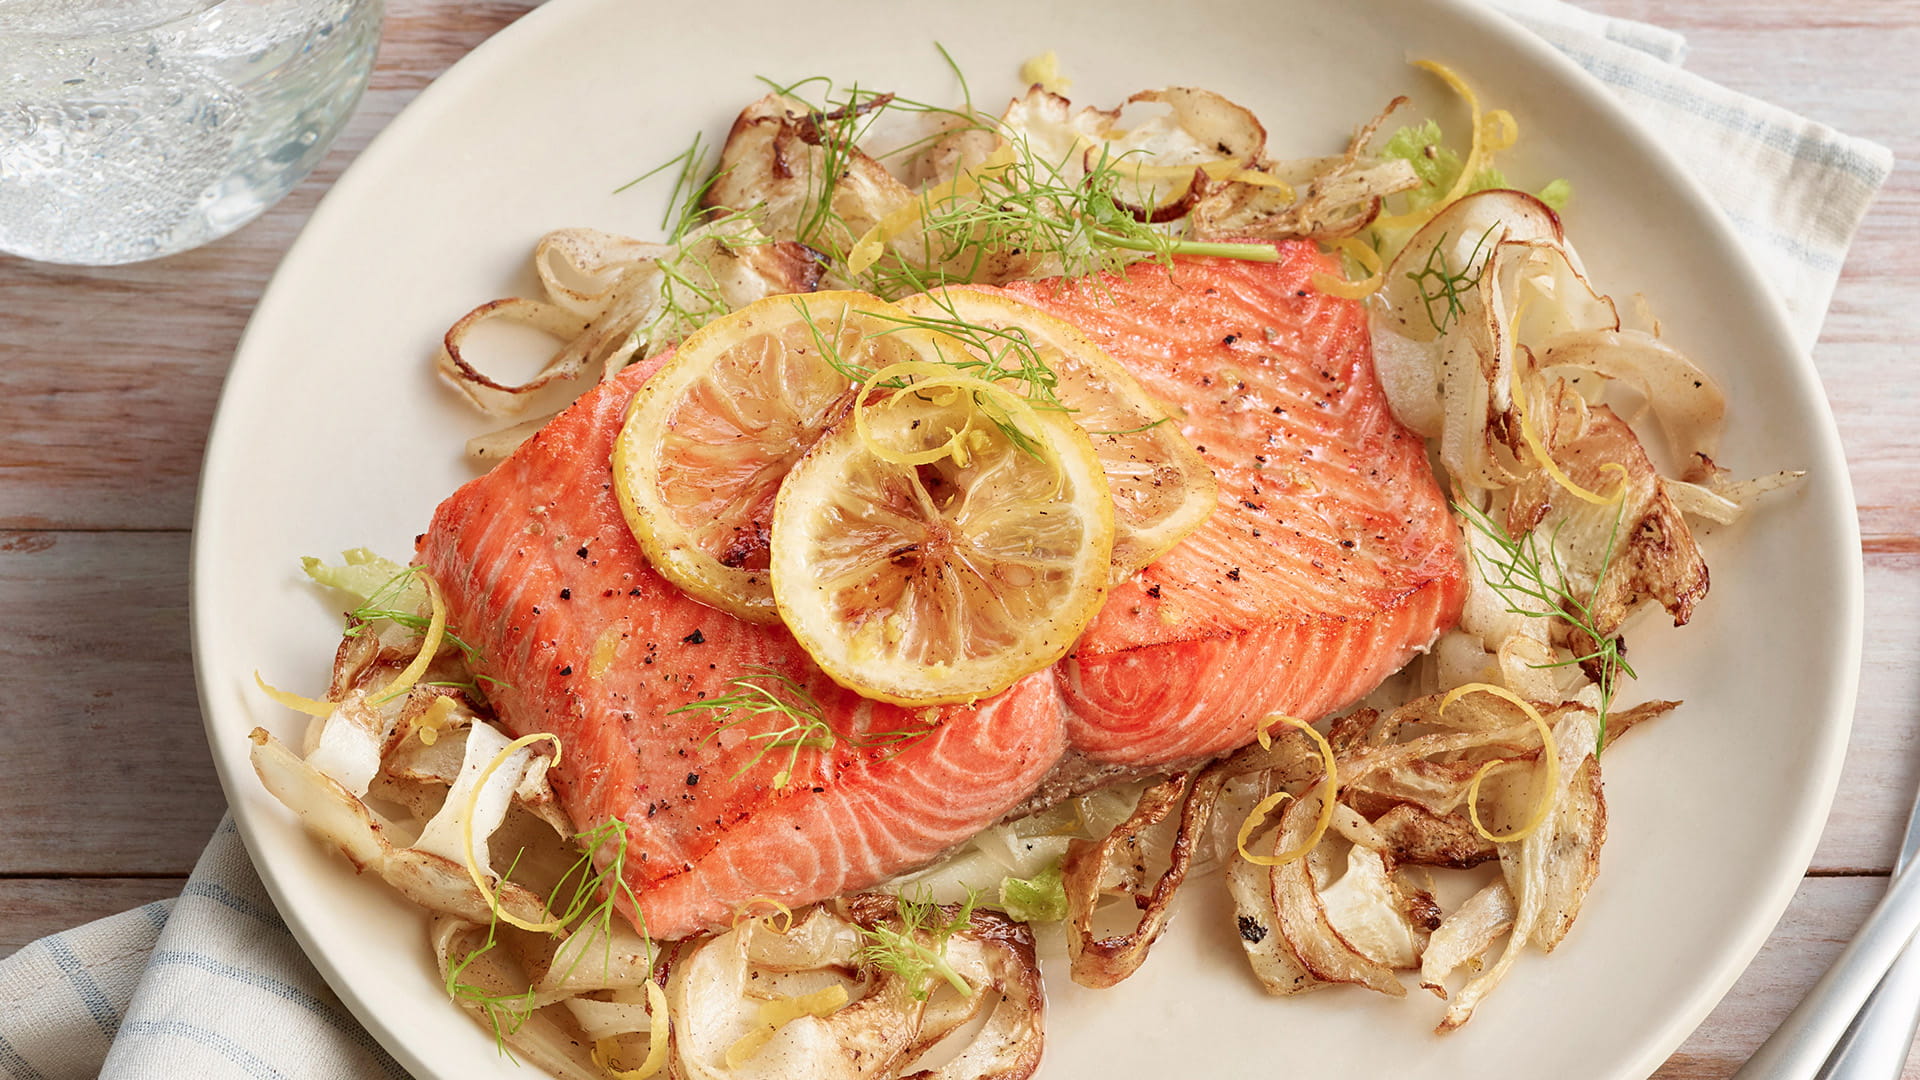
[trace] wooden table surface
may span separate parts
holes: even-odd
[[[322,193],[374,133],[437,74],[532,5],[513,1],[391,0],[377,73],[355,120],[315,175],[261,220],[213,246],[148,265],[94,271],[38,266],[0,256],[0,823],[0,956],[51,931],[177,892],[224,806],[202,737],[188,645],[187,564],[196,479],[213,407],[242,326],[275,265]],[[1841,427],[1859,501],[1867,570],[1867,650],[1852,745],[1827,831],[1794,903],[1749,971],[1658,1077],[1724,1077],[1771,1030],[1850,936],[1882,892],[1920,770],[1913,720],[1920,707],[1920,408],[1912,349],[1920,339],[1920,152],[1920,4],[1910,0],[1595,0],[1589,6],[1675,28],[1691,39],[1690,69],[1893,148],[1902,163],[1860,233],[1814,356]],[[1920,1079],[1920,1055],[1906,1076]]]

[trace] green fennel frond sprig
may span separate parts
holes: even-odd
[[[536,993],[531,985],[519,992],[499,992],[467,980],[466,976],[469,969],[497,947],[500,921],[496,913],[489,923],[484,943],[457,958],[450,959],[443,985],[450,999],[477,1009],[486,1020],[494,1035],[499,1052],[513,1060],[508,1040],[527,1022],[535,1008]],[[509,877],[518,866],[519,858],[518,853],[503,877]]]
[[[559,951],[565,955],[573,941],[583,942],[566,955],[557,979],[564,982],[579,967],[596,943],[602,948],[602,972],[612,969],[613,920],[618,916],[619,900],[624,899],[629,910],[639,913],[637,898],[625,875],[629,849],[627,822],[617,818],[571,838],[579,853],[574,863],[559,877],[546,898],[547,909],[563,928],[555,933],[566,935]],[[499,946],[500,919],[497,905],[482,944],[450,962],[444,984],[449,997],[478,1010],[492,1029],[501,1052],[511,1057],[507,1040],[523,1026],[537,1006],[533,987],[517,992],[493,991],[466,978],[471,966]],[[654,957],[651,941],[644,939],[646,964],[651,967]],[[501,880],[510,879],[521,858],[517,854]]]
[[[395,606],[416,585],[421,567],[409,566],[373,591],[361,604],[347,612],[349,623],[343,633],[344,637],[362,637],[381,621],[391,622],[418,635],[424,635],[430,624],[430,617],[412,608]],[[443,631],[443,640],[457,647],[471,666],[478,658],[478,649],[449,627]],[[502,680],[476,672],[472,684],[446,684],[477,689],[480,682],[496,686],[506,686]]]
[[[962,346],[958,355],[950,356],[937,340],[934,344],[939,362],[962,374],[995,384],[1016,383],[1033,408],[1070,412],[1057,396],[1058,379],[1023,329],[990,327],[965,320],[947,298],[933,294],[945,314],[930,316],[890,313],[878,317],[894,325],[873,335],[879,337],[906,331],[934,332],[956,340]],[[878,373],[848,356],[801,300],[794,301],[821,358],[856,386],[864,386]],[[1032,457],[1042,457],[1040,444],[1033,434],[1023,431],[1001,408],[975,394],[973,404],[1020,451]],[[875,384],[877,388],[904,392],[913,388],[911,380],[895,378]]]
[[[790,677],[770,668],[761,668],[728,680],[734,693],[697,700],[670,710],[668,715],[706,710],[720,723],[706,738],[713,739],[725,730],[766,720],[766,725],[745,735],[746,740],[757,744],[754,755],[737,770],[731,779],[739,778],[778,751],[787,752],[771,783],[777,791],[786,788],[791,782],[803,749],[826,751],[843,742],[857,749],[904,745],[932,733],[934,727],[868,733],[858,737],[841,736],[825,721],[823,708],[806,687]]]
[[[1516,539],[1489,515],[1468,503],[1456,501],[1453,506],[1472,526],[1498,548],[1498,558],[1473,550],[1473,558],[1483,581],[1507,603],[1507,612],[1531,618],[1559,618],[1595,644],[1590,652],[1539,667],[1560,667],[1592,663],[1599,673],[1595,681],[1601,697],[1597,715],[1596,754],[1606,746],[1607,720],[1621,677],[1638,678],[1625,656],[1618,636],[1599,633],[1593,602],[1616,556],[1625,507],[1624,499],[1618,507],[1592,591],[1584,599],[1566,585],[1567,578],[1557,550],[1558,528],[1545,546],[1545,552],[1533,530]]]
[[[1444,334],[1451,322],[1464,314],[1463,296],[1479,284],[1487,265],[1480,255],[1494,229],[1498,227],[1497,223],[1483,232],[1465,261],[1467,265],[1457,272],[1452,269],[1443,249],[1448,236],[1444,231],[1429,250],[1424,264],[1417,270],[1407,272],[1405,276],[1416,288],[1425,313],[1436,334]]]
[[[1080,277],[1118,270],[1142,257],[1168,264],[1175,255],[1224,257],[1252,261],[1277,261],[1278,250],[1266,244],[1201,242],[1185,239],[1166,226],[1151,224],[1152,206],[1139,211],[1120,202],[1121,185],[1128,180],[1123,157],[1112,156],[1105,148],[1078,174],[1069,159],[1052,162],[1037,152],[1022,133],[1003,131],[996,120],[983,126],[1012,144],[1012,161],[974,171],[975,191],[922,198],[921,221],[926,251],[917,266],[897,254],[869,270],[866,281],[872,291],[884,296],[977,279],[998,256],[1013,252],[1045,262],[1063,276]]]
[[[929,890],[914,898],[902,893],[896,898],[899,929],[883,924],[860,930],[868,940],[858,955],[861,963],[890,973],[902,979],[912,997],[924,1001],[931,993],[935,980],[944,980],[964,997],[971,997],[975,990],[952,966],[946,956],[948,943],[955,933],[969,924],[978,896],[972,890],[951,916],[946,918],[942,908],[932,902]]]
[[[892,300],[941,285],[976,281],[998,255],[1014,254],[1052,259],[1062,275],[1076,277],[1119,268],[1143,256],[1166,262],[1176,255],[1211,256],[1275,262],[1279,254],[1268,244],[1192,242],[1166,226],[1149,223],[1153,207],[1137,209],[1123,205],[1117,195],[1127,176],[1121,161],[1102,147],[1096,160],[1082,170],[1074,164],[1079,146],[1061,161],[1046,161],[1020,133],[975,110],[964,74],[944,47],[940,53],[960,83],[966,104],[953,108],[854,86],[839,92],[830,78],[816,76],[785,84],[762,78],[773,90],[806,106],[814,143],[821,149],[817,166],[810,161],[807,194],[796,230],[799,240],[824,252],[846,277],[868,291]],[[916,152],[935,140],[970,131],[986,132],[1014,146],[1013,162],[974,171],[977,191],[920,197],[926,253],[916,265],[895,251],[860,275],[850,274],[843,244],[858,237],[834,209],[835,194],[854,154],[883,115],[905,112],[940,116],[939,130],[878,155],[878,160]]]

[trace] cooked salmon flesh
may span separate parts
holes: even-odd
[[[1109,593],[1104,609],[1066,659],[975,705],[913,710],[863,699],[831,682],[782,627],[746,623],[691,599],[653,571],[629,531],[614,493],[610,457],[629,400],[649,371],[633,369],[589,392],[509,458],[444,501],[420,542],[417,559],[441,581],[453,623],[473,646],[501,721],[516,734],[554,732],[567,747],[555,784],[575,823],[585,830],[617,817],[628,824],[630,879],[643,932],[668,940],[724,925],[756,899],[798,906],[863,888],[929,862],[1007,815],[1094,782],[1202,761],[1251,742],[1257,720],[1273,712],[1314,719],[1360,698],[1456,621],[1466,588],[1460,540],[1417,438],[1392,418],[1373,371],[1363,307],[1313,289],[1312,274],[1333,268],[1310,244],[1287,244],[1277,264],[1210,259],[1140,264],[1108,278],[1019,283],[1006,291],[1081,327],[1133,372],[1171,414],[1220,480],[1216,511],[1170,553]],[[770,671],[785,675],[812,693],[836,739],[790,754],[748,737],[766,724],[723,726],[712,710],[681,707],[736,691],[732,679]]]

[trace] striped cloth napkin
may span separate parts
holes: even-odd
[[[1559,0],[1491,0],[1493,5],[1546,40],[1601,81],[1712,196],[1783,303],[1802,349],[1812,351],[1857,226],[1894,165],[1891,151],[1681,71],[1686,45],[1680,34],[1647,24],[1596,15]]]
[[[299,949],[266,895],[230,819],[219,828],[179,899],[154,904],[42,939],[0,962],[0,1072],[15,1080],[66,1080],[97,1075],[115,1080],[162,1076],[327,1078],[407,1075],[350,1016]],[[1679,35],[1647,24],[1599,16],[1556,0],[1494,0],[1496,6],[1570,56],[1609,87],[1711,192],[1786,305],[1804,348],[1815,341],[1854,231],[1892,166],[1891,152],[1692,76],[1679,67],[1686,46]]]

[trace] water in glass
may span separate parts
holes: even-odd
[[[378,37],[383,0],[0,0],[0,251],[49,262],[104,265],[154,258],[196,246],[237,229],[280,198],[312,169],[349,115],[366,83]]]

